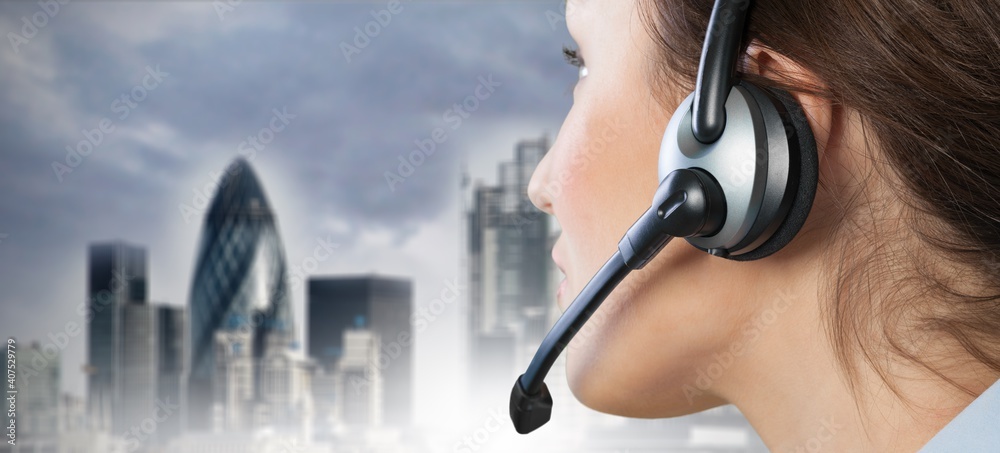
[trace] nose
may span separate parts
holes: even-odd
[[[540,210],[548,214],[553,215],[552,202],[552,197],[548,190],[549,183],[551,162],[553,158],[553,146],[542,159],[534,171],[528,185],[528,196],[532,204]]]

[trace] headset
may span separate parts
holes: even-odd
[[[751,261],[769,256],[788,244],[800,230],[813,204],[818,180],[818,160],[815,140],[802,108],[788,92],[756,86],[735,76],[735,70],[751,5],[751,0],[715,0],[700,60],[696,89],[675,111],[662,138],[658,164],[659,186],[653,198],[652,206],[632,225],[618,244],[618,250],[586,285],[543,340],[525,373],[518,378],[511,392],[510,415],[517,433],[528,434],[548,422],[551,416],[552,399],[544,380],[559,354],[610,293],[631,271],[643,268],[672,238],[683,237],[692,245],[715,256],[736,261]]]

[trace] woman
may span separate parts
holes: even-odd
[[[802,106],[817,142],[820,169],[818,194],[805,225],[789,246],[761,261],[736,262],[713,257],[680,240],[673,241],[644,269],[634,273],[610,296],[567,353],[568,378],[576,398],[595,410],[632,417],[672,417],[731,403],[740,409],[772,451],[965,451],[1000,450],[1000,326],[1000,138],[1000,4],[991,0],[826,0],[759,0],[752,6],[739,73],[759,85],[788,89]],[[622,234],[648,207],[657,186],[657,160],[663,131],[674,109],[692,91],[712,2],[700,0],[568,0],[567,25],[579,47],[565,52],[580,73],[572,107],[555,143],[533,176],[528,193],[536,207],[556,217],[563,230],[552,257],[566,277],[557,297],[563,310],[614,251]]]

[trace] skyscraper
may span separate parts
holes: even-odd
[[[549,148],[547,138],[517,143],[514,161],[501,163],[498,170],[498,185],[488,186],[478,183],[473,187],[471,208],[468,220],[468,253],[470,308],[470,366],[473,371],[472,380],[480,384],[506,381],[517,365],[522,365],[549,328],[548,312],[553,300],[550,279],[551,265],[548,217],[532,205],[527,195],[527,186],[535,169]]]
[[[48,451],[58,434],[59,428],[60,355],[58,350],[50,344],[44,349],[36,342],[19,352],[15,383],[17,393],[16,416],[18,443],[27,451]]]
[[[251,341],[247,346],[254,361],[266,356],[266,347],[290,347],[295,338],[284,252],[278,231],[276,219],[261,185],[248,162],[240,157],[226,169],[205,217],[190,295],[189,317],[190,329],[187,413],[187,427],[194,430],[207,429],[212,426],[213,382],[216,370],[215,361],[216,332],[250,332]],[[255,367],[254,394],[259,394],[258,383]]]
[[[310,380],[313,373],[312,362],[306,359],[301,349],[272,347],[266,349],[267,353],[258,363],[257,384],[258,392],[254,426],[259,427],[265,426],[279,432],[291,435],[298,434],[301,439],[308,440],[311,436],[311,423],[314,416]]]
[[[252,349],[253,335],[251,331],[233,331],[219,330],[215,336],[215,346],[213,394],[215,406],[212,423],[214,431],[237,431],[252,425],[252,406],[254,394],[253,378],[254,368]]]
[[[158,382],[157,387],[157,398],[162,404],[171,405],[179,405],[182,398],[182,379],[184,372],[185,314],[183,307],[161,306],[156,308],[156,323],[157,339],[156,343],[158,360],[157,373]],[[172,412],[168,418],[158,425],[156,436],[158,443],[162,444],[178,436],[181,431],[181,414]]]
[[[119,392],[121,379],[120,373],[122,356],[122,334],[123,324],[121,307],[131,302],[144,303],[146,299],[147,283],[146,249],[119,242],[91,244],[89,251],[88,282],[88,314],[93,315],[88,325],[88,413],[100,412],[100,407],[117,407],[121,400]]]
[[[113,406],[114,433],[128,432],[133,427],[139,427],[141,421],[151,416],[152,410],[155,406],[158,388],[158,359],[156,323],[156,308],[148,304],[132,302],[121,306],[121,359],[116,376],[117,404]]]
[[[378,336],[369,330],[359,329],[349,329],[343,332],[344,353],[337,365],[336,384],[337,417],[342,424],[355,425],[378,426],[381,421],[383,405],[383,393],[382,376],[377,364],[381,342]]]
[[[380,340],[379,351],[385,356],[386,366],[381,368],[384,387],[382,397],[382,421],[389,425],[405,425],[410,423],[412,418],[413,358],[413,334],[410,322],[412,311],[412,283],[408,280],[371,276],[311,278],[308,283],[308,292],[309,354],[323,369],[332,370],[345,355],[344,332],[353,327],[369,329]]]
[[[314,418],[313,422],[314,438],[317,442],[331,442],[335,437],[335,424],[337,420],[337,392],[338,376],[335,369],[328,369],[317,365],[312,376],[310,390],[314,404]]]

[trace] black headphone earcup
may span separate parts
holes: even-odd
[[[799,103],[787,92],[775,89],[764,90],[744,81],[740,84],[754,97],[760,107],[777,109],[784,123],[784,127],[788,141],[790,154],[790,177],[796,176],[799,182],[789,181],[794,185],[789,189],[795,191],[792,201],[784,220],[774,232],[770,238],[752,251],[738,255],[729,256],[726,258],[737,261],[752,261],[772,255],[792,241],[805,223],[815,198],[818,181],[818,154],[814,137],[807,118]],[[797,175],[795,173],[796,159],[798,164]]]

